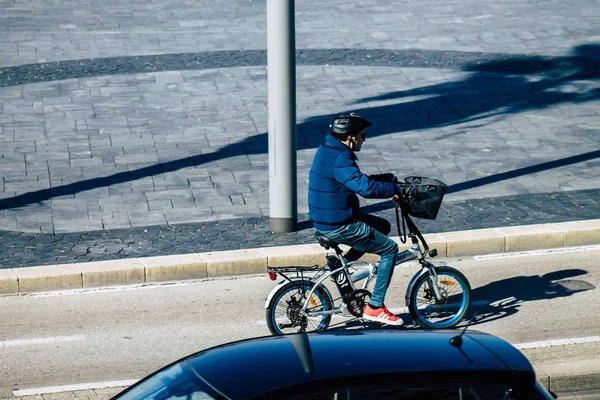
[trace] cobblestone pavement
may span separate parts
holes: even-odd
[[[299,233],[273,235],[268,231],[269,197],[267,146],[266,13],[264,1],[223,0],[219,2],[151,1],[140,3],[0,0],[0,203],[0,264],[2,268],[312,242],[312,229],[306,218],[307,175],[311,160],[333,112],[355,111],[375,122],[358,160],[365,173],[393,172],[399,176],[418,175],[440,179],[451,186],[437,221],[422,221],[423,231],[429,232],[598,218],[600,99],[600,1],[581,0],[568,2],[464,0],[405,2],[374,1],[296,2],[297,84],[297,144]],[[390,204],[364,200],[365,209],[393,219]]]
[[[314,243],[314,228],[306,215],[300,215],[298,232],[274,234],[269,231],[269,219],[264,217],[233,219],[211,222],[153,226],[125,229],[57,234],[26,233],[5,231],[1,233],[0,259],[4,260],[0,268],[10,268],[39,265],[47,265],[164,255],[175,255],[202,252]],[[435,233],[451,231],[592,219],[597,218],[600,207],[600,190],[581,191],[467,200],[443,204],[436,220],[416,220],[423,233]],[[391,202],[382,202],[362,209],[386,218],[393,223],[392,235],[397,235],[395,210]]]

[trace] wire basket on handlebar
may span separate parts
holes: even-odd
[[[414,217],[433,220],[436,219],[443,198],[447,187],[447,185],[440,181],[435,179],[424,177],[416,177],[413,176],[404,178],[402,185],[406,190],[407,195],[401,198],[408,214]]]

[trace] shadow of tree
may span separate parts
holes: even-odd
[[[576,90],[567,87],[569,83],[585,79],[598,79],[600,75],[600,45],[584,45],[574,48],[572,56],[551,58],[507,55],[505,59],[486,62],[468,64],[462,69],[473,72],[463,80],[438,84],[405,91],[394,92],[373,98],[365,98],[358,101],[407,99],[418,95],[419,99],[383,106],[358,108],[352,110],[372,120],[375,126],[369,132],[370,137],[393,133],[395,134],[414,129],[427,129],[472,121],[480,121],[492,117],[500,117],[533,109],[541,109],[566,102],[579,103],[600,99],[600,89],[580,88]],[[267,133],[262,133],[240,142],[228,145],[212,153],[190,156],[104,177],[84,180],[78,182],[30,192],[10,198],[0,199],[0,209],[22,206],[56,197],[135,180],[154,175],[171,172],[238,155],[267,154],[268,142]],[[455,192],[573,163],[599,158],[600,150],[498,174],[450,186],[447,193]],[[319,115],[297,124],[297,150],[314,149],[322,143],[331,115]],[[533,74],[544,76],[541,80],[531,81],[522,75]],[[366,212],[374,211],[367,208]]]
[[[388,93],[384,95],[359,99],[355,104],[371,101],[406,99],[412,97],[426,97],[419,100],[381,107],[359,109],[355,112],[373,118],[388,118],[396,128],[395,132],[416,128],[424,129],[480,120],[482,119],[518,113],[533,109],[543,109],[553,105],[569,102],[576,104],[600,98],[600,89],[595,88],[571,87],[567,85],[576,81],[598,79],[600,75],[600,45],[583,45],[575,48],[571,57],[548,58],[536,56],[514,56],[501,60],[466,65],[463,70],[475,72],[458,82],[448,82],[402,91]],[[531,80],[524,76],[532,74],[541,79]],[[381,113],[387,108],[390,112]]]

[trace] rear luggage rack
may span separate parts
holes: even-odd
[[[312,266],[293,266],[271,267],[267,267],[268,272],[271,280],[275,280],[277,275],[281,275],[286,280],[290,281],[294,278],[292,278],[287,275],[295,275],[295,279],[306,279],[304,274],[306,273],[317,272],[314,276],[311,275],[310,279],[313,279],[318,276],[325,272],[325,268],[316,264]]]

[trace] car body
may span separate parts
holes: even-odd
[[[379,399],[553,399],[537,382],[532,365],[520,351],[504,340],[490,334],[474,331],[410,331],[382,329],[333,331],[272,336],[242,340],[207,349],[180,360],[158,371],[115,396],[119,400],[148,399],[164,400],[176,397],[195,399]]]

